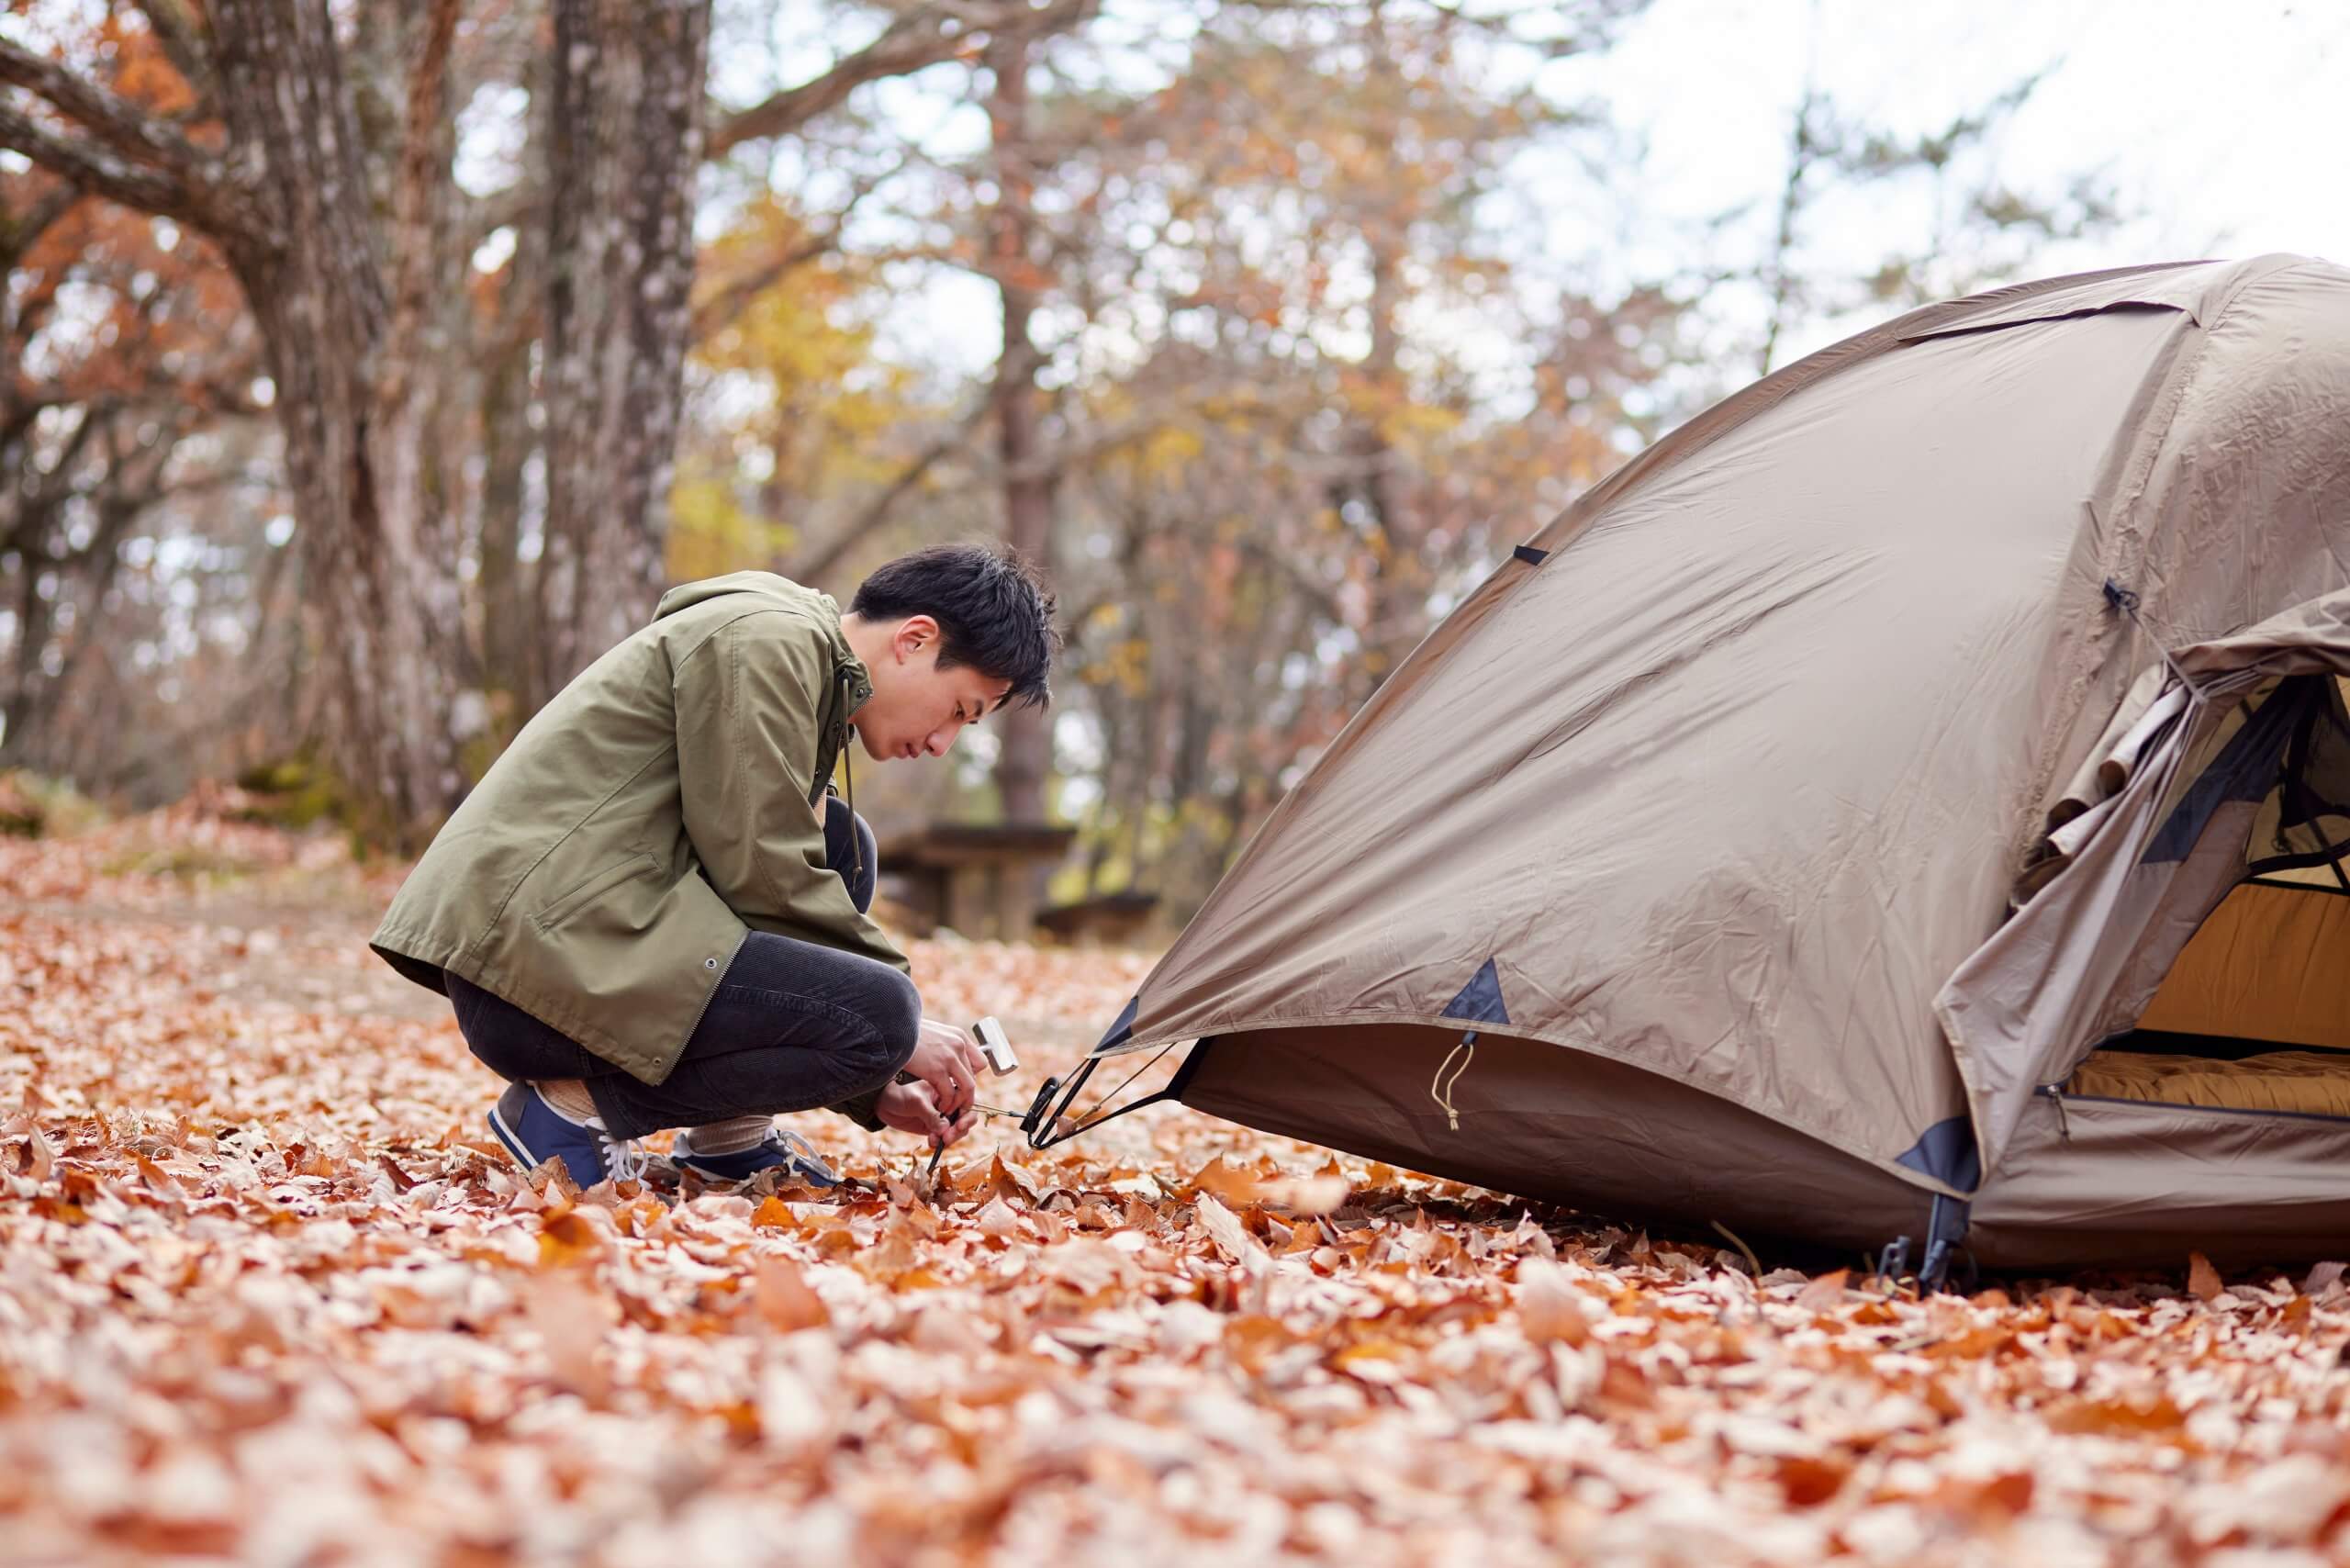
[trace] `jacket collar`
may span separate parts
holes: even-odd
[[[870,671],[856,654],[845,634],[841,609],[834,597],[819,592],[816,597],[824,610],[824,621],[833,650],[836,681],[847,701],[843,713],[845,722],[847,714],[862,705],[872,694]]]

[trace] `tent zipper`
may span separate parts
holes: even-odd
[[[2060,1141],[2070,1143],[2069,1122],[2061,1084],[2042,1085],[2039,1092],[2050,1098],[2056,1113],[2059,1126]]]

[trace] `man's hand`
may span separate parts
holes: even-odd
[[[886,1126],[924,1137],[938,1148],[949,1146],[969,1132],[979,1120],[979,1114],[975,1106],[966,1106],[959,1114],[951,1118],[941,1115],[930,1085],[921,1081],[890,1084],[881,1092],[875,1103],[875,1114]]]
[[[979,1075],[985,1066],[983,1054],[963,1031],[952,1025],[924,1018],[920,1024],[916,1047],[904,1070],[931,1089],[934,1108],[950,1118],[969,1110],[975,1100]]]
[[[884,1090],[875,1104],[876,1115],[885,1126],[927,1137],[934,1147],[945,1148],[967,1134],[976,1124],[979,1114],[974,1103],[979,1074],[984,1065],[984,1056],[976,1043],[956,1026],[926,1018],[920,1023],[916,1047],[904,1070],[914,1081],[893,1083]]]

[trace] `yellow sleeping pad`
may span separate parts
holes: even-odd
[[[2092,1052],[2065,1086],[2065,1093],[2216,1108],[2292,1113],[2350,1117],[2350,1054],[2329,1051],[2281,1050],[2235,1060],[2114,1051]]]

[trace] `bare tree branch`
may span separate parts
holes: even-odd
[[[1023,0],[999,4],[941,4],[896,18],[874,42],[842,58],[821,76],[777,93],[758,104],[714,120],[705,153],[715,160],[746,141],[785,135],[840,106],[856,87],[868,82],[910,73],[948,60],[977,56],[979,37],[1015,27],[1038,38],[1075,26],[1089,15],[1099,0],[1058,0],[1035,7]]]
[[[0,104],[0,148],[16,151],[84,189],[136,208],[202,226],[203,219],[190,184],[179,175],[127,161],[104,149],[63,138],[44,129],[9,105]]]
[[[695,308],[691,329],[693,341],[699,342],[731,324],[758,296],[798,269],[838,250],[847,223],[857,206],[879,185],[904,168],[908,161],[901,157],[887,167],[860,177],[825,230],[812,235],[716,289]]]
[[[0,38],[0,84],[25,88],[92,133],[102,143],[132,161],[191,179],[206,160],[194,145],[172,127],[149,116],[136,105],[80,77],[56,62]]]
[[[873,43],[841,59],[823,73],[804,84],[778,92],[758,104],[714,121],[705,153],[710,159],[721,158],[743,142],[787,134],[841,104],[856,87],[870,81],[909,73],[974,50],[972,29],[957,16],[939,7],[896,18]]]
[[[46,465],[38,465],[28,456],[17,481],[17,527],[8,539],[9,548],[31,550],[40,530],[45,529],[50,515],[64,498],[78,492],[73,479],[73,469],[93,435],[108,423],[120,405],[108,402],[85,405],[73,429]]]
[[[982,400],[949,431],[932,442],[893,481],[845,524],[811,548],[793,557],[785,575],[800,581],[814,580],[832,569],[858,542],[884,522],[898,503],[939,463],[966,445],[989,411],[990,405]]]
[[[252,227],[249,210],[220,163],[177,131],[121,97],[84,80],[56,62],[0,38],[0,86],[19,86],[89,132],[95,144],[46,129],[14,104],[0,104],[0,147],[13,150],[92,192],[141,210],[174,218],[225,238],[247,235]]]
[[[733,322],[758,296],[800,267],[837,250],[841,237],[837,225],[790,247],[766,263],[725,284],[695,308],[690,331],[693,342],[699,342]]]

